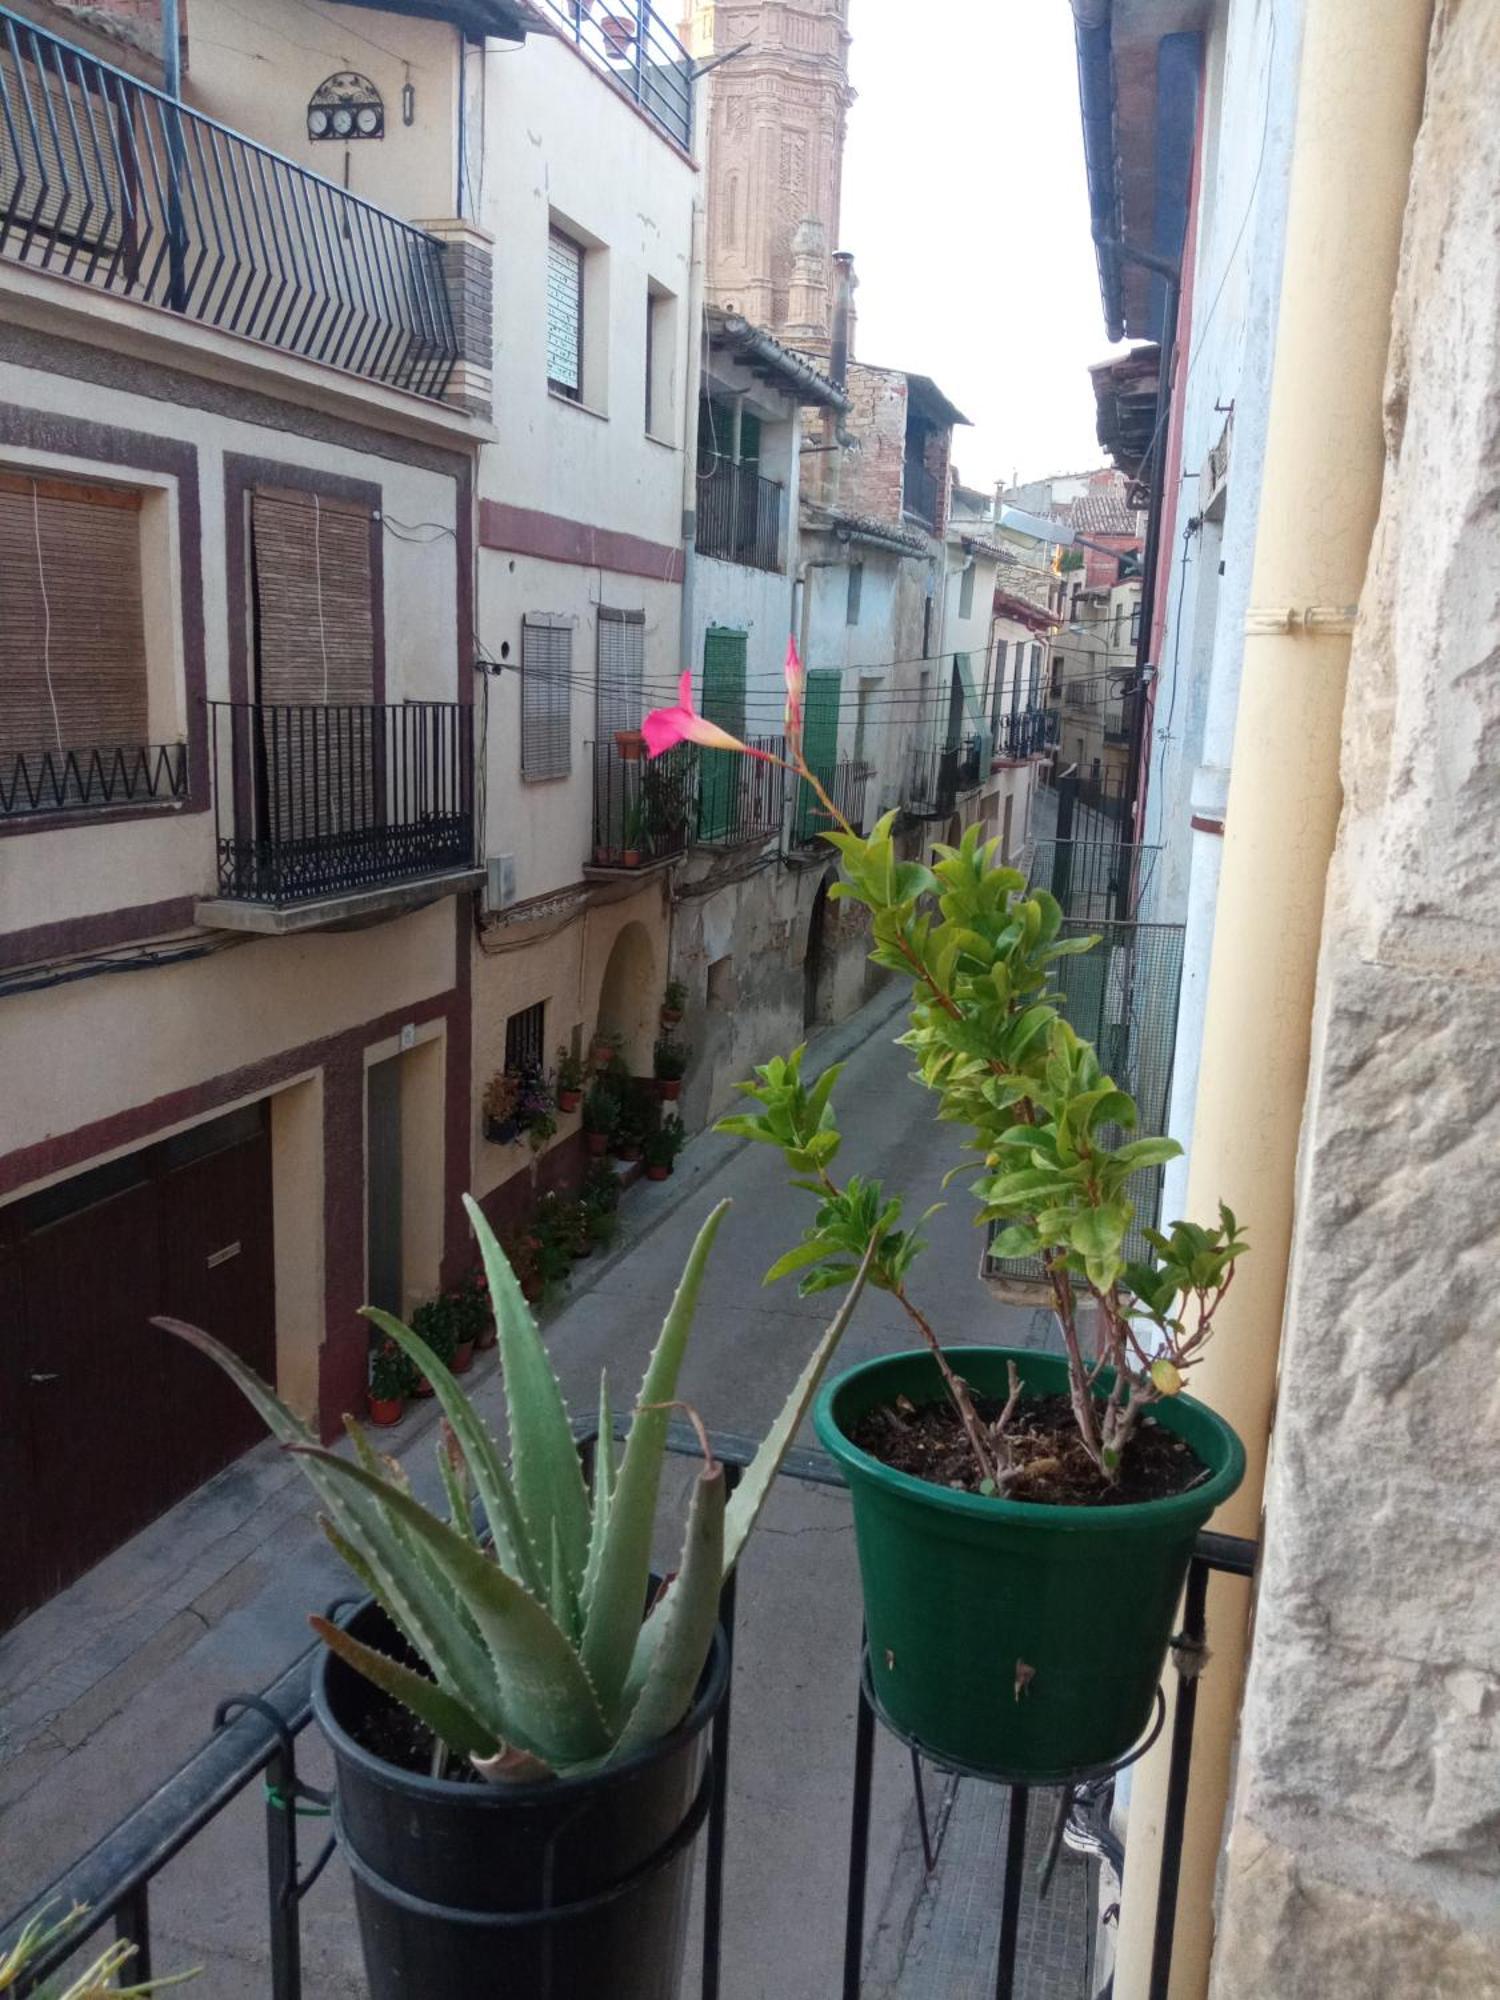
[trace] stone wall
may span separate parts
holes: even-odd
[[[837,503],[843,511],[897,524],[902,518],[902,488],[908,400],[907,378],[898,371],[851,362],[847,385],[852,405],[844,423],[847,434],[857,441],[855,448],[842,454],[837,471]]]
[[[1344,814],[1328,892],[1256,1630],[1224,1872],[1214,1993],[1221,2000],[1261,1993],[1279,2000],[1495,2000],[1500,1994],[1500,1420],[1494,1292],[1500,1112],[1500,404],[1500,136],[1494,116],[1500,9],[1477,0],[1440,0],[1402,252],[1386,407],[1388,457],[1382,508],[1351,664],[1343,740]]]

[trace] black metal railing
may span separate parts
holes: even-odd
[[[0,820],[61,812],[89,811],[134,804],[179,801],[188,796],[187,744],[177,743],[47,750],[0,753]]]
[[[593,744],[593,866],[630,871],[655,865],[685,852],[697,825],[698,754],[692,745],[680,744],[659,757],[647,759],[638,744],[623,749],[617,740]]]
[[[842,756],[828,764],[812,766],[833,808],[855,833],[863,833],[869,787],[874,774],[873,766],[862,760]],[[838,819],[831,815],[806,780],[797,781],[797,799],[790,832],[790,844],[795,850],[818,847],[821,834],[842,830]]]
[[[988,769],[988,738],[972,734],[953,746],[931,743],[914,745],[908,764],[904,801],[907,812],[917,818],[935,818],[950,815],[961,795],[982,785]]]
[[[1107,838],[1076,838],[1064,840],[1041,838],[1034,845],[1029,873],[1032,884],[1051,891],[1067,916],[1089,925],[1134,915],[1148,889],[1162,851],[1160,845],[1127,843]]]
[[[219,896],[281,906],[471,867],[474,856],[472,709],[455,703],[285,705],[213,702],[210,707]]]
[[[996,755],[1013,760],[1022,760],[1044,753],[1055,740],[1054,720],[1049,711],[1041,708],[1029,708],[1018,713],[1005,714],[997,718]]]
[[[693,128],[693,61],[688,52],[648,0],[531,0],[535,10],[552,24],[561,37],[574,43],[596,69],[628,97],[680,147],[691,151]]]
[[[718,458],[698,471],[695,548],[698,553],[773,572],[781,570],[780,548],[783,486],[759,475],[753,467]]]
[[[299,1655],[264,1691],[219,1703],[211,1734],[170,1777],[0,1929],[0,1958],[14,1945],[30,1920],[83,1906],[77,1928],[35,1958],[15,1994],[22,2000],[59,1969],[82,1942],[109,1927],[139,1949],[130,1976],[145,1979],[152,1971],[151,1888],[157,1876],[258,1782],[263,1780],[265,1881],[269,1937],[262,1977],[269,2000],[302,2000],[301,1902],[333,1854],[331,1837],[304,1867],[299,1852],[299,1807],[321,1811],[328,1796],[307,1785],[298,1774],[298,1739],[311,1721],[311,1679],[320,1644]],[[1148,2000],[1166,2000],[1170,1978],[1196,1715],[1196,1692],[1208,1642],[1207,1587],[1211,1573],[1248,1579],[1254,1574],[1255,1542],[1203,1531],[1190,1561],[1180,1630],[1172,1642],[1177,1673]],[[721,1987],[732,1689],[714,1722],[704,1856],[700,1994],[716,2000]],[[862,1984],[875,1717],[863,1695],[857,1700],[842,1990],[847,2000],[858,2000]],[[793,1448],[780,1476],[802,1485],[839,1489],[844,1483],[835,1462],[820,1451]],[[712,1434],[708,1445],[733,1484],[755,1453],[754,1439]],[[737,1582],[732,1574],[721,1597],[721,1620],[732,1651],[737,1634]],[[686,1422],[673,1420],[668,1447],[697,1461],[701,1440]],[[1014,1922],[1007,1961],[1005,1927],[993,1992],[1014,1992]],[[597,1427],[578,1425],[580,1451],[590,1453]],[[910,1769],[921,1801],[922,1763],[913,1750]],[[861,1683],[858,1659],[850,1662],[851,1692]],[[1026,1793],[1019,1787],[1012,1796],[1023,1819]],[[616,1420],[615,1435],[624,1436],[629,1419]],[[561,1994],[542,1993],[534,2000],[565,2000]]]
[[[903,466],[902,506],[904,511],[936,532],[940,519],[941,489],[939,480],[918,460],[907,458]]]
[[[426,233],[0,8],[0,256],[173,311],[205,324],[428,397],[441,397],[458,354],[438,243]]]
[[[698,759],[696,839],[699,844],[730,847],[762,843],[780,832],[784,813],[787,774],[782,765],[767,762],[764,756],[709,750],[701,752]],[[746,737],[748,750],[763,752],[772,757],[786,758],[786,743],[783,737]]]

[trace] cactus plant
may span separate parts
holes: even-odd
[[[306,1472],[326,1510],[322,1523],[331,1543],[380,1603],[426,1667],[424,1672],[374,1651],[323,1617],[310,1621],[331,1649],[430,1727],[437,1741],[491,1779],[584,1774],[631,1754],[671,1731],[691,1702],[711,1644],[721,1586],[741,1550],[858,1297],[863,1269],[811,1356],[731,1498],[721,1468],[708,1454],[694,1485],[678,1572],[641,1618],[649,1587],[652,1532],[677,1381],[707,1260],[728,1203],[719,1203],[699,1232],[646,1370],[623,1455],[616,1459],[607,1379],[602,1379],[593,1481],[587,1483],[559,1385],[516,1278],[476,1204],[466,1197],[496,1310],[511,1446],[509,1465],[449,1370],[419,1336],[384,1311],[364,1310],[432,1382],[450,1433],[438,1451],[449,1516],[444,1520],[414,1498],[401,1471],[374,1452],[356,1421],[346,1417],[354,1458],[323,1450],[311,1432],[237,1356],[209,1335],[174,1319],[155,1322],[209,1355],[233,1378]],[[486,1532],[474,1531],[475,1494]]]

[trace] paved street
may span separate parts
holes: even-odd
[[[205,1734],[216,1700],[264,1684],[306,1643],[305,1614],[345,1591],[344,1574],[311,1526],[312,1505],[300,1478],[272,1448],[256,1449],[0,1642],[0,1903],[20,1903],[148,1791]],[[742,1571],[723,1990],[728,2000],[820,2000],[838,1985],[859,1616],[852,1540],[843,1495],[781,1483]],[[548,1337],[575,1409],[590,1403],[606,1362],[624,1408],[693,1234],[715,1199],[732,1195],[682,1390],[713,1428],[760,1434],[812,1344],[829,1302],[760,1287],[764,1267],[799,1235],[811,1199],[788,1188],[779,1155],[705,1134],[685,1152],[673,1182],[640,1187],[627,1199],[625,1236],[606,1264],[581,1266],[572,1297],[549,1318]],[[203,2000],[265,1995],[261,1805],[247,1796],[167,1871],[153,1897],[158,1971],[201,1962]],[[884,1176],[909,1194],[913,1214],[937,1198],[955,1138],[912,1083],[888,994],[818,1043],[818,1061],[855,1049],[837,1093],[847,1142],[841,1166]],[[1038,1315],[994,1305],[976,1279],[981,1238],[958,1191],[931,1226],[932,1246],[914,1288],[937,1325],[954,1338],[1045,1339]],[[899,1961],[921,1877],[912,1859],[910,1774],[904,1758],[883,1743],[877,1768],[870,1910],[882,1966]],[[361,1992],[345,1874],[335,1861],[305,1904],[306,1993],[338,2000]],[[909,1342],[899,1309],[875,1296],[864,1302],[845,1347],[844,1360]],[[420,1484],[427,1468],[427,1412],[395,1435]],[[321,1753],[309,1731],[308,1774],[323,1777]],[[499,1406],[492,1380],[480,1383],[481,1405]],[[307,1849],[313,1852],[323,1823],[306,1822]]]

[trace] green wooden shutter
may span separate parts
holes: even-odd
[[[841,672],[836,669],[816,669],[807,673],[804,701],[803,743],[805,761],[827,789],[831,787],[837,754],[841,693]],[[811,787],[799,781],[795,831],[798,844],[806,844],[822,831],[831,830],[828,818]]]
[[[705,634],[701,712],[707,719],[742,739],[745,733],[746,708],[747,634],[714,626]],[[743,774],[741,754],[722,750],[704,750],[699,762],[699,838],[706,841],[724,840],[734,828],[737,790]]]

